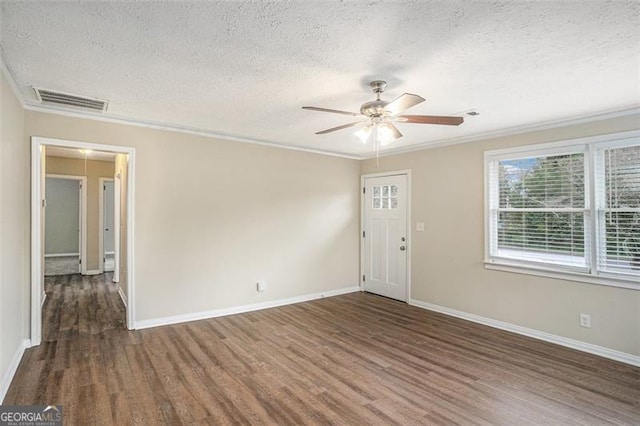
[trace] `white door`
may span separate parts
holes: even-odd
[[[402,301],[407,301],[407,175],[396,175],[392,176],[365,178],[364,215],[364,287],[366,291]]]
[[[104,271],[113,271],[115,266],[115,261],[114,257],[115,253],[114,215],[115,215],[114,192],[114,181],[104,181],[103,192],[104,201],[103,202],[103,245],[104,255],[103,259],[104,265]]]
[[[80,265],[82,257],[82,234],[81,230],[82,204],[82,188],[80,180],[68,178],[46,177],[45,189],[46,207],[44,240],[45,254],[45,276],[53,275],[74,274],[80,272]]]

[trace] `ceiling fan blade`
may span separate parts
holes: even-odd
[[[463,123],[464,119],[463,117],[443,116],[416,115],[415,115],[402,115],[397,117],[399,122],[426,124],[453,125],[459,125]]]
[[[377,132],[377,139],[381,147],[382,146],[386,146],[388,145],[397,139],[403,136],[392,122],[387,121],[378,125]]]
[[[390,122],[385,123],[385,124],[391,131],[394,138],[395,139],[401,138],[403,136],[402,134],[395,125]]]
[[[404,93],[385,106],[384,110],[393,116],[400,114],[406,110],[426,100],[420,96],[414,94]]]
[[[360,116],[363,114],[345,111],[330,109],[317,107],[307,106],[303,106],[302,109],[312,110],[316,111],[325,112],[335,113],[340,114],[354,116]]]
[[[336,127],[317,132],[315,134],[319,135],[321,134],[325,134],[352,127],[364,122],[365,121],[356,121],[358,122],[354,122]]]

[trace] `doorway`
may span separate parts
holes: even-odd
[[[46,208],[45,223],[45,275],[50,276],[80,273],[86,273],[86,264],[87,180],[84,176],[46,174],[45,204]]]
[[[119,220],[119,212],[116,208],[115,198],[120,194],[116,195],[115,178],[99,178],[99,247],[100,251],[99,255],[100,269],[101,272],[114,272],[117,258],[119,254],[119,241],[116,241],[115,229]],[[114,273],[114,282],[119,282],[115,278],[116,274]]]
[[[363,190],[361,203],[362,223],[362,242],[361,246],[362,284],[365,291],[402,301],[408,301],[410,293],[410,171],[361,176]]]
[[[135,329],[134,278],[134,228],[133,224],[134,212],[134,178],[135,152],[134,148],[36,137],[32,137],[31,184],[31,232],[32,238],[31,247],[31,346],[38,346],[42,340],[42,306],[45,299],[45,285],[44,274],[45,270],[46,218],[46,202],[45,198],[47,150],[66,149],[84,153],[86,160],[86,155],[91,152],[107,154],[115,156],[120,172],[124,178],[121,186],[124,187],[121,200],[122,212],[132,222],[123,228],[122,242],[126,255],[121,261],[126,264],[126,268],[120,277],[121,284],[119,289],[115,289],[124,303],[121,311],[125,313],[127,329]],[[101,273],[98,268],[97,244],[93,252],[95,270],[85,271],[88,275]],[[96,240],[103,232],[96,232]],[[86,161],[83,174],[87,175]],[[76,275],[79,279],[84,280],[81,275]],[[97,228],[97,219],[93,229]],[[86,257],[86,248],[82,256]],[[114,201],[117,196],[114,190]],[[115,252],[115,240],[113,246]]]

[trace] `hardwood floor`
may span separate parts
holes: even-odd
[[[244,314],[138,331],[124,330],[124,310],[113,287],[97,278],[76,276],[67,283],[51,282],[49,299],[45,308],[45,340],[41,346],[27,350],[4,402],[8,404],[62,404],[66,424],[142,424],[497,424],[512,425],[535,424],[640,424],[640,369],[580,352],[438,314],[370,294],[357,293]]]

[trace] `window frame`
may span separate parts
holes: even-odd
[[[490,269],[590,283],[635,289],[640,291],[640,275],[626,274],[622,272],[599,271],[599,259],[601,247],[599,243],[601,232],[599,220],[599,207],[597,197],[597,186],[602,184],[602,176],[597,176],[596,165],[596,152],[609,148],[618,148],[640,145],[640,130],[631,131],[548,143],[535,144],[503,149],[484,151],[484,222],[485,230],[484,241],[484,264],[486,269]],[[499,184],[492,179],[492,172],[495,162],[506,160],[567,154],[572,153],[584,153],[585,185],[585,252],[586,268],[576,267],[492,255],[493,241],[497,241],[497,229],[494,225],[492,197],[499,196]],[[491,187],[493,182],[495,187]]]

